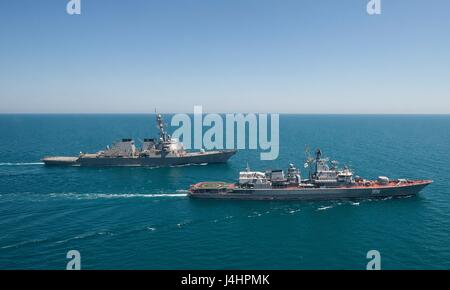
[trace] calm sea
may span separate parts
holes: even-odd
[[[282,115],[280,119],[280,157],[274,161],[259,161],[259,152],[247,150],[238,152],[227,164],[161,168],[72,168],[44,167],[38,160],[45,155],[76,155],[80,152],[94,152],[122,137],[142,138],[155,136],[154,116],[142,115],[0,115],[0,269],[66,269],[66,253],[73,249],[81,252],[81,268],[86,269],[306,269],[366,269],[368,250],[378,250],[381,254],[381,267],[385,269],[450,269],[450,116],[360,116]],[[233,181],[247,163],[254,169],[286,168],[289,163],[303,164],[305,144],[312,148],[320,146],[325,155],[349,165],[359,175],[370,179],[380,176],[434,179],[434,183],[414,198],[336,202],[290,202],[190,200],[185,194],[189,185],[202,180],[218,180]]]

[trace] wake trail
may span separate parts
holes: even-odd
[[[0,166],[29,166],[40,165],[44,165],[44,163],[42,162],[0,162]]]

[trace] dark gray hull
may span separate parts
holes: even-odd
[[[49,157],[42,159],[45,165],[66,166],[86,166],[90,167],[125,166],[136,166],[155,167],[176,166],[194,164],[203,164],[224,163],[237,152],[234,150],[223,150],[221,151],[208,151],[203,153],[197,152],[193,153],[189,153],[184,156],[178,157],[125,157],[121,158],[115,157],[114,158],[108,157],[78,157],[80,158],[72,157]]]
[[[193,198],[222,199],[255,200],[303,200],[308,201],[317,200],[331,200],[354,199],[367,199],[393,197],[409,196],[418,194],[424,187],[431,183],[431,181],[426,181],[416,184],[411,184],[394,187],[376,188],[366,188],[362,187],[352,188],[321,188],[299,189],[234,189],[230,192],[192,192],[188,195]]]

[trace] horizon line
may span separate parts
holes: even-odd
[[[368,116],[372,115],[401,116],[449,116],[450,113],[349,113],[313,113],[291,112],[228,112],[230,111],[222,112],[211,112],[203,111],[202,114],[268,114],[291,115],[343,115]],[[155,115],[155,112],[0,112],[0,115]],[[182,114],[193,115],[193,112],[166,112],[156,112],[162,114]]]

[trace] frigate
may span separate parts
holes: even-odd
[[[180,141],[170,136],[166,131],[164,122],[160,113],[156,115],[157,126],[159,130],[159,139],[147,138],[143,140],[141,148],[137,148],[133,139],[126,138],[114,143],[111,147],[107,145],[107,148],[96,153],[81,153],[76,157],[59,156],[45,157],[41,160],[46,165],[85,166],[140,166],[157,167],[198,164],[224,163],[237,152],[233,149],[223,150],[211,150],[207,151],[203,150],[188,152]]]
[[[414,195],[433,182],[429,180],[391,179],[385,176],[380,176],[375,180],[368,180],[354,175],[353,171],[346,166],[338,169],[338,162],[323,158],[321,150],[317,149],[315,158],[310,156],[304,164],[305,168],[309,168],[308,178],[302,179],[300,170],[290,163],[286,173],[282,170],[271,170],[264,172],[250,170],[247,165],[247,170],[240,172],[238,181],[234,183],[220,182],[202,182],[192,185],[189,190],[189,197],[196,198],[235,199],[270,200],[328,200],[395,197]]]

